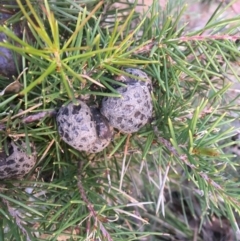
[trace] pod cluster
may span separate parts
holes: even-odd
[[[97,108],[89,107],[84,102],[79,100],[77,104],[70,103],[66,106],[62,106],[59,111],[56,117],[59,135],[65,142],[74,148],[80,151],[85,151],[91,153],[101,152],[111,141],[113,134],[113,127],[123,133],[132,133],[136,132],[147,123],[152,116],[153,107],[151,97],[152,84],[150,79],[145,72],[138,69],[129,68],[124,70],[130,75],[118,77],[120,81],[127,85],[123,87],[117,87],[116,90],[122,97],[107,97],[103,98],[100,112]]]
[[[123,133],[131,133],[136,132],[147,123],[152,116],[152,109],[151,92],[152,88],[151,81],[147,75],[141,70],[129,68],[125,70],[130,76],[123,76],[119,77],[120,81],[127,85],[124,87],[117,87],[116,90],[122,96],[121,98],[109,97],[103,98],[100,110],[95,107],[90,107],[84,102],[78,99],[78,103],[70,103],[60,108],[57,114],[56,120],[59,134],[65,142],[77,150],[92,153],[96,153],[101,151],[108,146],[112,139],[113,135],[113,127]],[[0,152],[0,180],[11,178],[21,178],[29,172],[35,164],[37,160],[37,155],[35,145],[30,142],[30,150],[27,150],[27,146],[25,142],[21,140],[16,141],[7,141],[7,146],[2,148]]]

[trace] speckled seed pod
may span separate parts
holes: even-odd
[[[111,126],[115,128],[124,133],[131,133],[136,132],[147,123],[152,116],[152,102],[150,93],[152,88],[151,81],[147,75],[142,70],[128,68],[124,71],[141,78],[146,80],[144,81],[138,80],[137,78],[133,78],[128,76],[122,76],[117,78],[128,85],[125,87],[120,87],[116,89],[118,93],[122,96],[121,98],[113,97],[105,97],[102,102],[101,112],[109,121]]]
[[[57,121],[58,131],[63,140],[68,144],[76,149],[80,151],[85,151],[90,153],[94,153],[102,151],[111,141],[112,133],[111,129],[106,119],[94,108],[89,108],[84,102],[79,100],[77,105],[72,103],[70,103],[66,106],[61,107],[57,115]]]
[[[12,178],[20,178],[27,174],[33,167],[35,164],[37,160],[37,155],[35,147],[33,143],[30,144],[31,154],[27,154],[27,147],[26,143],[20,140],[19,139],[16,143],[12,141],[8,142],[8,153],[2,150],[0,153],[0,180]]]

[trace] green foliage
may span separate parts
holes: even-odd
[[[200,220],[198,228],[200,233],[211,218],[227,217],[236,233],[238,231],[237,220],[240,212],[239,179],[239,163],[232,160],[233,155],[225,152],[225,148],[237,143],[230,140],[237,130],[229,126],[235,118],[232,113],[238,114],[238,103],[234,100],[226,99],[231,83],[225,75],[230,72],[238,82],[239,78],[234,66],[235,61],[239,59],[239,51],[234,34],[240,18],[216,21],[219,12],[217,10],[203,29],[187,33],[180,19],[185,10],[185,5],[173,16],[169,14],[173,8],[169,5],[163,15],[156,3],[142,16],[136,13],[131,4],[116,14],[113,10],[109,10],[110,2],[98,1],[34,1],[26,0],[24,4],[17,0],[19,9],[9,21],[13,23],[18,20],[27,21],[22,40],[15,35],[8,24],[0,26],[0,30],[18,45],[14,44],[10,41],[0,42],[0,46],[13,50],[22,56],[23,62],[19,69],[25,70],[20,78],[23,88],[19,93],[1,96],[0,111],[0,124],[7,128],[0,131],[1,137],[23,138],[36,144],[38,153],[38,162],[35,169],[22,180],[7,180],[1,181],[0,240],[60,240],[64,235],[71,240],[138,240],[171,240],[175,235],[183,240],[193,240],[194,235],[191,220]],[[153,80],[153,92],[154,116],[152,122],[133,135],[116,134],[113,141],[103,152],[96,154],[80,153],[64,143],[58,135],[53,113],[63,104],[78,98],[88,98],[89,103],[99,105],[103,96],[119,96],[112,86],[118,83],[113,76],[125,73],[123,68],[129,66],[143,68]],[[40,113],[48,113],[35,122],[24,119]],[[1,86],[7,86],[4,79],[0,79]],[[26,42],[26,37],[30,32],[30,39]],[[174,203],[174,199],[179,199],[179,203]],[[202,33],[208,30],[207,37]],[[125,12],[127,17],[120,18]],[[177,218],[176,210],[181,213]]]

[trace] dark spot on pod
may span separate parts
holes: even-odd
[[[146,88],[143,88],[143,93],[144,91],[145,96],[148,96],[149,91],[146,90]]]
[[[9,173],[11,170],[11,168],[10,167],[6,167],[4,170],[4,172],[5,172]]]
[[[136,118],[138,118],[141,113],[138,111],[134,114],[135,119]]]
[[[64,132],[61,126],[59,126],[58,131],[59,129],[59,133],[62,137],[64,133]]]
[[[76,122],[80,123],[83,119],[83,117],[79,115],[75,115],[74,118],[76,121]]]
[[[128,91],[128,88],[122,88],[122,92],[124,93]]]
[[[87,141],[86,138],[82,138],[81,141],[82,142],[86,142]]]
[[[68,116],[69,115],[69,111],[67,107],[64,107],[62,113],[60,114]]]
[[[117,119],[117,123],[121,123],[123,119],[122,117],[118,117]]]
[[[77,105],[73,105],[72,113],[73,115],[78,114],[81,109],[81,105],[79,104]]]
[[[141,119],[142,120],[146,119],[145,115],[141,114],[140,120]]]
[[[234,141],[238,140],[239,135],[237,135],[239,134],[235,135],[232,137],[231,138],[232,141]]]
[[[152,85],[148,83],[147,86],[147,87],[150,93],[151,92],[153,91],[152,86]]]
[[[27,163],[26,163],[22,166],[28,168],[31,166]]]
[[[126,114],[128,114],[134,110],[134,106],[129,104],[130,105],[125,105],[124,112],[125,110]]]
[[[145,107],[150,108],[149,102],[146,102],[144,105]]]
[[[78,136],[78,132],[76,131],[74,132],[75,136]]]
[[[72,141],[72,139],[66,131],[64,134],[64,138],[68,141]]]
[[[15,163],[16,162],[12,159],[8,160],[6,163],[7,165],[11,165]]]
[[[129,122],[128,123],[132,125],[133,124],[133,120],[131,119],[127,121]]]
[[[23,157],[19,159],[18,162],[24,162],[24,158]]]
[[[129,79],[127,83],[130,85],[131,85],[135,86],[137,82],[138,84],[139,82],[139,80],[135,79]]]
[[[75,125],[73,125],[71,129],[73,132],[78,132],[76,131],[80,130],[79,126]]]
[[[18,170],[12,170],[8,173],[14,175],[18,173]]]

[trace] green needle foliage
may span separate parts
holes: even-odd
[[[163,13],[156,0],[150,9],[142,16],[134,11],[135,4],[125,4],[126,8],[116,11],[111,8],[111,1],[86,1],[82,0],[44,1],[17,0],[13,16],[0,27],[0,31],[8,35],[8,41],[0,42],[0,47],[8,48],[21,55],[22,63],[17,69],[24,70],[18,80],[22,88],[19,92],[14,90],[1,96],[0,111],[0,135],[3,140],[8,136],[13,139],[24,138],[27,143],[32,141],[37,145],[38,161],[35,167],[27,176],[20,180],[5,179],[1,181],[0,204],[0,240],[112,240],[116,241],[137,240],[204,240],[204,233],[214,220],[230,223],[234,237],[238,235],[239,229],[238,225],[240,208],[239,181],[239,163],[226,150],[238,142],[230,140],[238,131],[232,124],[239,112],[238,94],[229,99],[229,89],[233,83],[229,76],[237,83],[239,79],[235,65],[239,59],[239,52],[236,35],[240,17],[230,19],[218,20],[221,13],[220,5],[203,29],[188,33],[181,19],[187,7],[171,0]],[[114,76],[123,74],[126,67],[142,68],[153,80],[152,98],[154,107],[154,115],[151,122],[138,132],[131,135],[116,133],[112,142],[104,151],[94,154],[79,152],[64,143],[59,137],[55,120],[55,113],[62,105],[81,97],[89,103],[99,106],[103,96],[121,97],[112,86],[121,85]],[[10,26],[18,21],[26,22],[22,38],[17,37]],[[0,84],[3,89],[11,83],[1,77]],[[12,11],[11,6],[3,5],[5,11]]]

